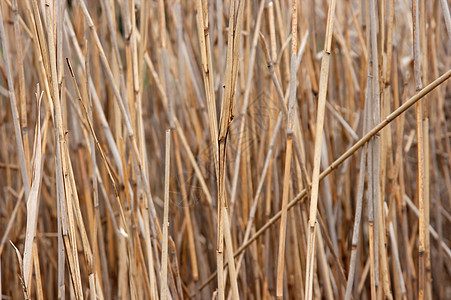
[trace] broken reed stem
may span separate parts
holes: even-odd
[[[316,219],[318,200],[320,174],[321,152],[326,99],[329,74],[329,69],[334,20],[336,1],[332,0],[329,5],[326,27],[325,41],[321,66],[320,80],[318,101],[316,125],[315,128],[315,142],[313,163],[312,182],[309,217],[309,223],[308,246],[306,261],[306,271],[305,298],[311,300],[313,296],[313,268],[315,252],[315,235]]]

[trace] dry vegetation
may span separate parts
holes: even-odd
[[[371,0],[367,1],[303,0],[103,0],[99,1],[0,0],[0,57],[0,299],[275,299],[451,299],[451,133],[451,24],[447,0]]]

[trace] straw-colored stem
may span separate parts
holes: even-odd
[[[317,115],[315,130],[315,141],[313,165],[311,194],[309,218],[309,225],[308,244],[305,292],[305,298],[309,300],[313,298],[313,268],[315,248],[315,233],[318,198],[320,176],[321,151],[324,120],[326,99],[328,83],[331,47],[336,1],[332,0],[329,5],[328,17],[327,17],[325,41],[321,67],[318,102]]]
[[[161,268],[160,299],[168,299],[168,293],[167,289],[168,285],[167,279],[168,265],[168,243],[169,211],[169,204],[170,200],[169,196],[170,174],[170,149],[171,131],[167,129],[166,133],[165,154],[165,174],[164,205],[163,230],[162,252],[161,263]]]
[[[289,188],[292,151],[292,138],[288,136],[286,147],[287,147],[286,152],[284,179],[282,201],[281,214],[281,218],[279,236],[278,258],[277,271],[277,286],[276,295],[277,299],[282,299],[283,295],[283,284],[285,260],[285,240],[286,236],[287,216],[287,209]]]

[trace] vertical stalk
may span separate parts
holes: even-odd
[[[329,5],[326,27],[325,41],[321,66],[320,80],[318,102],[316,126],[315,127],[315,141],[313,165],[312,182],[311,196],[309,218],[309,225],[308,244],[306,270],[305,299],[311,300],[313,296],[313,268],[315,248],[315,231],[318,200],[320,173],[322,140],[324,121],[326,99],[328,83],[331,49],[336,1],[332,0]]]
[[[279,234],[278,261],[277,264],[277,276],[276,295],[277,299],[282,299],[283,295],[283,283],[285,259],[285,244],[287,225],[287,209],[289,190],[291,162],[292,156],[293,135],[294,115],[294,109],[296,98],[296,64],[297,42],[297,1],[293,1],[291,16],[291,58],[290,65],[289,100],[287,120],[287,135],[283,185],[281,219]]]
[[[167,276],[168,270],[168,230],[169,222],[168,218],[169,214],[169,204],[170,200],[169,196],[170,174],[170,149],[171,131],[167,129],[166,133],[166,137],[165,150],[166,148],[165,157],[165,172],[164,205],[163,230],[162,252],[161,263],[161,268],[160,299],[168,300],[168,293],[167,289],[168,285],[168,280]]]
[[[417,158],[418,162],[417,177],[418,186],[417,191],[420,215],[419,218],[419,240],[418,249],[419,253],[418,280],[419,284],[418,289],[418,299],[423,300],[425,296],[426,279],[425,276],[425,245],[426,225],[424,187],[425,172],[424,171],[424,146],[423,111],[423,106],[421,101],[416,104],[417,138]],[[420,44],[419,11],[418,0],[412,0],[413,39],[414,65],[414,75],[416,90],[418,91],[422,89],[421,51]]]

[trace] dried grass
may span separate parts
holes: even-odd
[[[450,240],[451,205],[450,128],[451,26],[449,5],[446,0],[308,1],[106,0],[100,1],[0,0],[0,99],[0,294],[2,299],[300,299],[447,299],[451,297]]]

